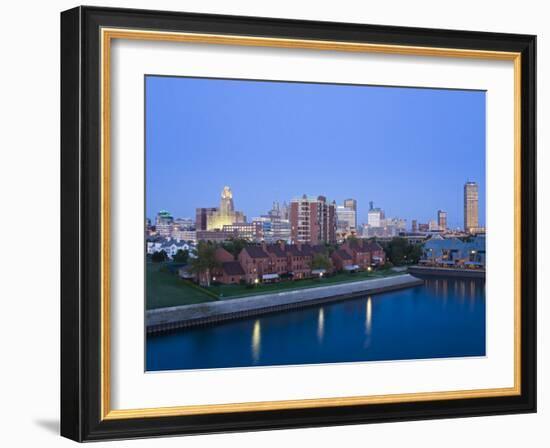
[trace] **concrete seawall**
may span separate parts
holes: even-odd
[[[424,281],[407,274],[384,278],[374,279],[289,291],[280,292],[199,304],[171,307],[146,311],[146,323],[147,333],[158,333],[197,325],[201,325],[264,314],[322,304],[370,294],[374,294],[421,285]]]
[[[450,278],[472,278],[485,279],[485,270],[481,270],[449,268],[437,267],[415,266],[410,266],[407,271],[414,276],[423,277],[442,276]]]

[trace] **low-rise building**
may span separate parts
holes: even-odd
[[[480,235],[463,240],[456,238],[432,238],[425,243],[423,249],[423,254],[419,264],[443,267],[470,268],[484,269],[486,260],[485,255],[485,235]]]
[[[352,255],[344,249],[339,249],[334,251],[331,255],[331,259],[335,269],[340,271],[343,270],[352,270],[360,268],[356,264],[355,266]]]
[[[270,265],[270,256],[265,252],[261,246],[249,246],[242,249],[238,256],[238,260],[244,270],[247,283],[256,283],[262,280],[262,276],[265,274],[271,274],[269,267]]]

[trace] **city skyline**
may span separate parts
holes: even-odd
[[[146,216],[152,219],[160,209],[167,209],[177,217],[193,217],[196,208],[216,206],[221,187],[230,184],[235,195],[235,206],[249,218],[266,214],[274,201],[287,203],[303,194],[324,196],[340,205],[350,198],[357,200],[357,225],[367,222],[368,204],[372,200],[390,216],[406,219],[409,228],[413,220],[424,222],[436,220],[438,210],[446,210],[449,228],[463,227],[463,184],[473,179],[479,184],[479,226],[485,225],[485,92],[381,87],[155,77],[146,78],[147,89],[146,152],[147,163]]]

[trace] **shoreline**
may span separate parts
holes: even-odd
[[[156,334],[199,325],[203,325],[306,307],[339,301],[362,296],[368,294],[375,294],[422,285],[424,281],[410,274],[404,274],[383,278],[337,284],[279,292],[213,302],[155,309],[146,311],[146,328],[147,334]]]
[[[409,273],[414,276],[442,276],[456,278],[460,278],[485,279],[485,270],[464,269],[440,267],[415,266],[411,266],[407,269]]]

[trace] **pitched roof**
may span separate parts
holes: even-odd
[[[258,246],[248,246],[243,249],[244,250],[245,250],[251,258],[268,258],[268,254],[264,251],[262,247]]]
[[[245,275],[245,273],[241,265],[238,261],[233,261],[229,262],[226,262],[222,263],[222,268],[225,274],[228,275]]]
[[[286,252],[291,255],[296,256],[303,256],[303,254],[299,249],[297,245],[291,244],[286,247]]]
[[[375,251],[379,251],[384,249],[382,247],[378,242],[372,241],[363,245],[363,249],[366,251],[371,251],[369,252]]]
[[[286,256],[285,251],[278,244],[274,244],[272,245],[267,245],[266,247],[266,251],[270,254],[272,254],[279,258],[287,257]]]
[[[343,249],[339,249],[335,251],[334,250],[333,254],[344,260],[351,260],[352,258],[352,257],[348,252]]]

